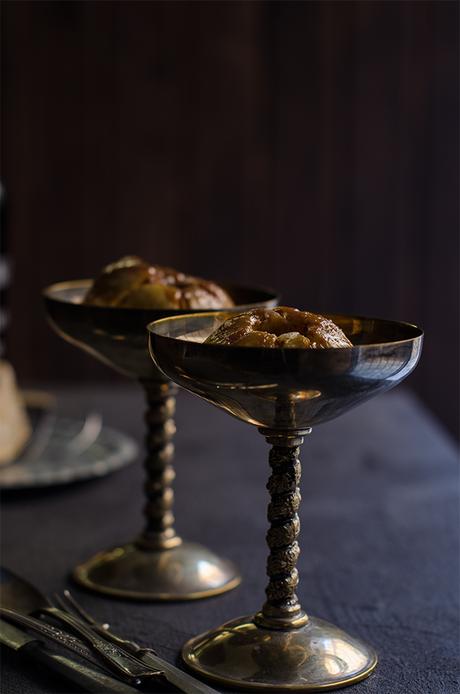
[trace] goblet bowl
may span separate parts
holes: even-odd
[[[92,283],[91,280],[77,280],[53,284],[44,290],[43,294],[48,318],[55,331],[66,340],[92,355],[112,368],[127,376],[141,381],[152,380],[166,381],[163,374],[159,373],[149,356],[147,347],[146,326],[152,321],[173,315],[187,315],[191,311],[174,309],[144,309],[91,305],[83,303],[83,299]],[[264,289],[236,286],[224,286],[234,301],[236,307],[230,311],[242,312],[251,308],[276,305],[277,296],[274,292]]]
[[[203,344],[204,340],[229,316],[228,312],[211,313],[207,312],[157,321],[149,326],[151,355],[157,366],[173,381],[250,424],[271,429],[300,431],[334,418],[379,393],[394,387],[412,371],[418,361],[422,345],[422,331],[409,324],[383,320],[326,314],[343,330],[354,346],[350,348],[308,349],[245,347]]]

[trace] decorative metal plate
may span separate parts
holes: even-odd
[[[0,489],[14,489],[32,487],[41,487],[64,484],[106,475],[125,466],[134,460],[138,453],[138,446],[133,440],[118,431],[102,425],[102,420],[99,414],[91,414],[85,419],[73,419],[59,416],[51,411],[40,417],[37,423],[32,416],[34,427],[32,436],[26,448],[17,460],[0,468]]]

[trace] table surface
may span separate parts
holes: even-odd
[[[457,665],[459,623],[458,464],[457,449],[438,424],[409,392],[399,388],[313,431],[303,446],[302,521],[299,595],[307,611],[332,622],[375,646],[381,660],[373,676],[348,690],[357,694],[452,694],[458,692]],[[240,587],[222,596],[188,603],[164,604],[135,603],[105,598],[72,588],[83,604],[125,636],[152,646],[166,659],[179,664],[180,647],[188,638],[234,617],[255,612],[263,603],[265,582],[268,447],[257,431],[194,397],[182,393],[178,396],[176,450],[176,517],[178,533],[190,540],[197,540],[238,563],[244,577]],[[136,463],[105,478],[52,489],[3,493],[1,561],[48,593],[64,588],[72,567],[98,550],[132,539],[142,526],[142,465]],[[105,421],[141,441],[143,434],[143,400],[141,391],[133,386],[59,388],[59,411],[74,416],[94,410],[102,413]],[[2,693],[6,694],[50,693],[70,691],[55,675],[24,665],[18,655],[3,651]]]

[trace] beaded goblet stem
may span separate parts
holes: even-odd
[[[146,448],[145,469],[147,477],[144,486],[146,501],[144,508],[145,524],[144,530],[134,542],[100,553],[75,569],[74,576],[78,582],[93,590],[124,598],[155,600],[183,600],[203,598],[227,591],[239,584],[240,576],[231,562],[221,558],[199,544],[184,542],[175,532],[173,509],[174,494],[172,486],[175,476],[173,465],[174,447],[172,440],[175,433],[174,419],[176,386],[171,382],[151,379],[140,381],[146,394],[147,408],[145,415],[146,431],[145,444]]]
[[[144,488],[147,499],[144,509],[144,515],[147,521],[144,531],[136,543],[146,549],[168,549],[180,545],[182,541],[175,531],[173,510],[174,494],[172,486],[175,476],[172,460],[174,455],[174,446],[172,440],[176,430],[174,421],[176,386],[171,383],[160,383],[153,381],[141,382],[145,390],[147,405],[145,420],[147,427],[145,442],[147,453],[145,461],[145,467],[147,478]]]
[[[260,431],[271,446],[269,457],[271,472],[267,485],[270,496],[267,515],[270,525],[266,539],[270,551],[267,562],[268,585],[266,589],[266,602],[258,613],[232,620],[215,629],[192,639],[185,644],[182,651],[184,662],[194,670],[227,686],[266,691],[283,689],[309,691],[332,689],[354,683],[368,676],[377,665],[377,657],[372,648],[333,625],[315,617],[310,617],[303,611],[296,593],[299,578],[296,566],[300,553],[298,538],[300,530],[299,510],[301,499],[299,486],[301,473],[299,454],[304,435],[310,433],[310,428],[294,432],[274,430],[260,427]]]
[[[372,648],[326,621],[308,615],[303,611],[296,593],[299,578],[296,566],[300,553],[298,538],[300,530],[299,510],[301,499],[299,486],[301,471],[299,452],[305,434],[310,433],[310,429],[293,432],[258,428],[271,446],[269,457],[271,472],[267,485],[270,496],[267,515],[270,525],[266,539],[270,551],[267,562],[268,585],[266,589],[266,600],[261,610],[255,614],[232,620],[215,629],[192,639],[183,646],[182,656],[187,665],[196,671],[227,686],[266,691],[283,689],[309,691],[333,689],[357,682],[369,675],[377,664],[377,656]]]
[[[310,430],[292,435],[261,428],[261,432],[272,447],[268,456],[272,472],[267,485],[271,498],[268,508],[268,519],[271,525],[266,537],[270,552],[267,562],[267,574],[270,580],[266,590],[267,599],[261,611],[254,619],[260,627],[284,629],[301,627],[308,621],[308,617],[302,609],[295,591],[299,581],[296,565],[301,551],[297,540],[300,530],[300,522],[298,514],[301,500],[299,485],[301,473],[301,467],[298,455],[300,447],[303,442],[303,434],[310,433]]]

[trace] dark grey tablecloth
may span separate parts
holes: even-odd
[[[411,395],[401,389],[370,402],[335,421],[317,428],[303,445],[302,524],[299,594],[307,610],[372,643],[380,655],[380,663],[373,676],[349,690],[361,694],[452,694],[459,691],[456,676],[459,607],[458,460],[454,446],[443,431]],[[83,603],[124,635],[154,646],[165,659],[178,662],[179,647],[190,637],[231,618],[253,612],[262,604],[265,586],[267,445],[256,430],[181,392],[178,400],[176,450],[176,512],[178,532],[189,539],[199,541],[237,562],[245,579],[239,588],[221,597],[181,604],[141,604],[107,599],[74,589]],[[131,539],[141,527],[142,465],[135,464],[106,478],[56,489],[3,494],[2,562],[49,592],[64,588],[70,568],[99,549]],[[142,394],[131,387],[109,389],[69,389],[60,391],[61,412],[79,415],[93,408],[103,413],[105,421],[142,440]],[[67,691],[60,680],[50,674],[25,666],[17,656],[3,654],[2,693],[7,694]]]

